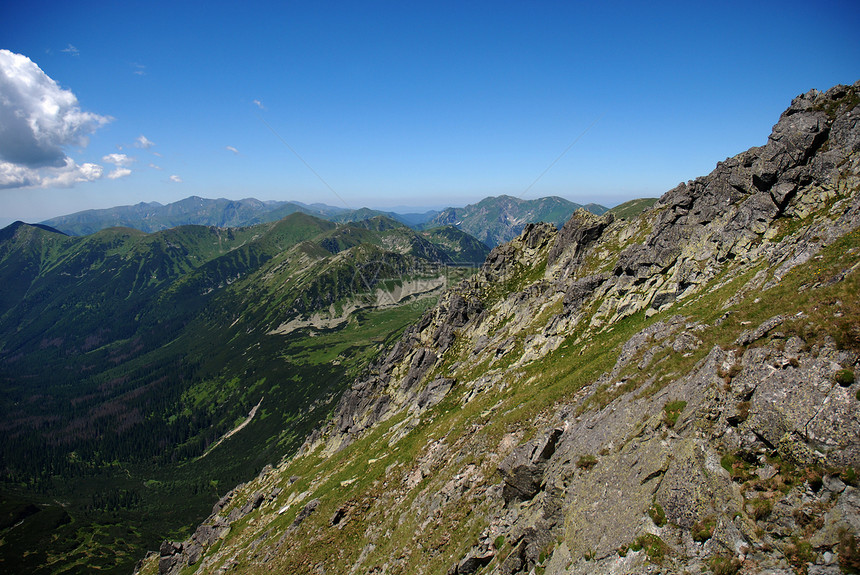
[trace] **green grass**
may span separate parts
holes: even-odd
[[[585,471],[592,469],[599,462],[595,456],[590,454],[586,454],[579,457],[576,463],[576,467]]]
[[[716,525],[716,517],[712,516],[708,516],[695,523],[691,529],[691,535],[694,541],[701,543],[703,543],[713,536]]]
[[[674,427],[680,415],[686,407],[687,402],[678,400],[668,402],[664,405],[663,412],[663,421],[667,427]]]
[[[740,561],[732,555],[719,554],[711,557],[708,561],[708,565],[711,571],[715,575],[735,575],[739,572],[742,565]]]
[[[666,525],[667,519],[664,511],[660,505],[656,502],[648,509],[648,513],[652,520],[654,524],[658,527],[662,527]]]
[[[660,537],[654,534],[647,533],[637,537],[630,546],[631,550],[636,551],[645,550],[649,560],[655,563],[662,563],[666,556],[670,553],[670,549]]]
[[[854,383],[855,379],[855,375],[853,370],[849,369],[841,369],[835,374],[834,379],[839,385],[845,387],[849,386]]]

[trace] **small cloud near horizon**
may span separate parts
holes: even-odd
[[[111,172],[107,176],[107,178],[113,180],[128,176],[133,172],[127,168],[117,168]]]
[[[181,183],[182,181],[181,177],[177,175],[173,174],[175,175],[171,175],[169,179],[171,183]]]
[[[76,47],[69,43],[67,47],[61,50],[61,52],[71,54],[69,55],[75,56],[79,56],[79,51]]]
[[[130,157],[125,154],[113,153],[115,154],[109,154],[102,157],[102,161],[106,162],[111,163],[119,167],[123,167],[127,166],[131,164],[135,161],[135,158]]]
[[[149,149],[156,145],[142,134],[136,139],[134,146],[141,149]]]
[[[124,154],[109,154],[102,157],[102,161],[117,167],[107,175],[107,179],[112,180],[117,180],[131,175],[131,170],[126,167],[129,166],[136,160]]]
[[[229,146],[225,146],[225,149],[231,152],[236,155],[239,155],[239,152],[237,148],[227,145]]]
[[[253,102],[259,109],[264,110],[265,110],[265,108],[261,101],[258,99],[254,99]]]
[[[135,159],[124,154],[119,154],[116,153],[103,156],[102,161],[113,164],[117,167],[114,170],[107,174],[108,179],[114,180],[129,176],[133,172],[127,166],[133,163]]]

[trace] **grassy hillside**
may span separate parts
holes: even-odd
[[[658,198],[642,198],[628,201],[623,203],[608,210],[608,212],[613,214],[617,219],[633,219],[639,215],[640,213],[654,205]]]

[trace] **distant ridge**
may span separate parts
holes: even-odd
[[[288,202],[265,202],[252,198],[237,200],[230,200],[222,198],[213,200],[193,196],[163,206],[157,202],[141,203],[104,209],[87,210],[46,220],[41,222],[71,235],[88,235],[109,227],[124,226],[147,232],[153,232],[189,224],[206,225],[222,227],[238,227],[278,220],[296,211],[301,211],[315,215],[313,211]],[[275,211],[279,211],[270,218],[265,215]]]
[[[607,210],[619,219],[630,219],[634,218],[644,211],[652,206],[657,200],[657,198],[641,198],[628,201],[618,205],[609,210]]]
[[[462,208],[448,207],[423,226],[428,227],[447,225],[453,225],[474,236],[492,248],[517,237],[528,223],[547,222],[559,227],[564,224],[577,209],[583,208],[597,215],[603,215],[609,208],[595,204],[581,205],[556,196],[527,200],[505,195],[494,197],[488,197],[475,204],[471,204]]]
[[[61,231],[50,226],[42,224],[28,224],[22,221],[18,220],[1,229],[0,230],[0,241],[3,241],[12,238],[21,226],[31,226],[45,231],[64,235],[68,235]]]

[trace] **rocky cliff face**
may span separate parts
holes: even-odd
[[[840,573],[860,570],[860,491],[856,469],[860,468],[860,366],[860,82],[799,96],[781,116],[766,144],[719,163],[711,174],[672,189],[638,219],[628,222],[579,211],[558,232],[552,225],[529,225],[518,238],[493,250],[479,274],[447,293],[341,400],[328,425],[308,438],[300,453],[226,496],[189,541],[167,544],[140,565],[140,573],[220,572],[516,574],[633,573]]]

